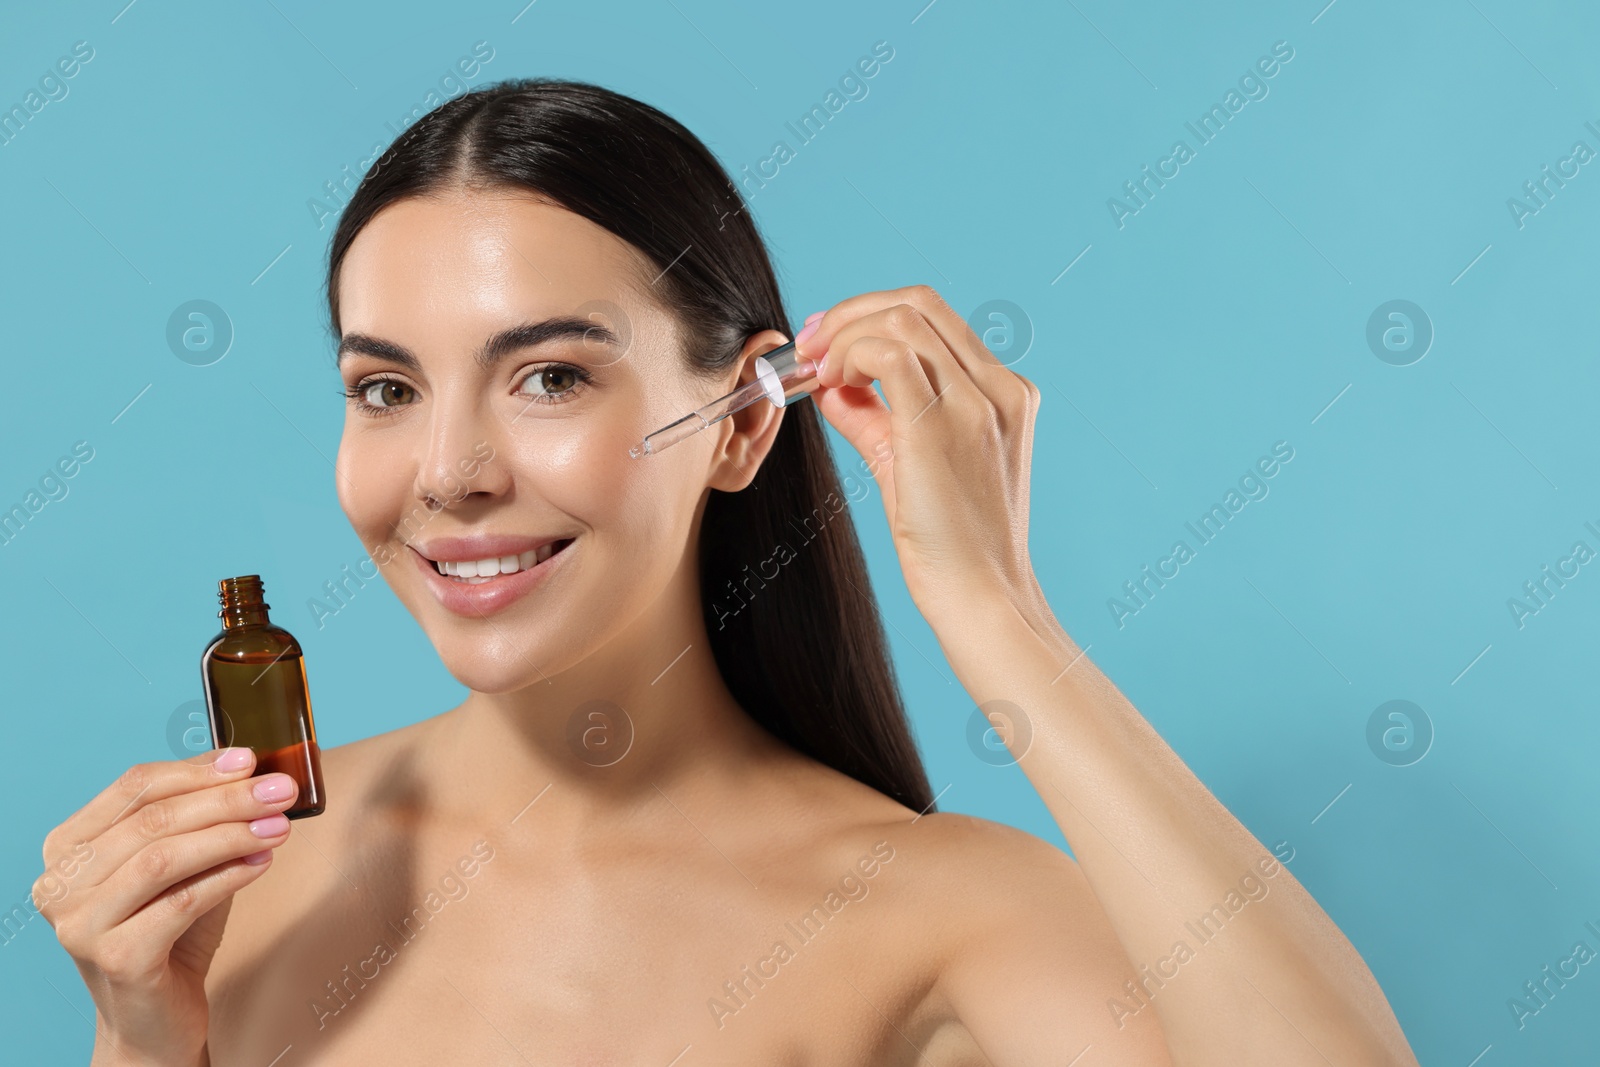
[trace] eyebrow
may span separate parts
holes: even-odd
[[[520,324],[494,334],[475,354],[475,361],[481,368],[490,369],[512,352],[558,340],[574,337],[585,338],[610,346],[620,345],[617,336],[607,327],[593,320],[567,316]],[[410,349],[393,342],[361,333],[348,333],[340,339],[335,363],[342,365],[347,355],[364,354],[392,363],[413,371],[421,371],[420,361]]]

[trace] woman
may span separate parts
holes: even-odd
[[[331,241],[327,296],[349,408],[336,471],[341,505],[393,589],[470,695],[454,710],[323,754],[328,813],[288,829],[292,788],[263,800],[248,749],[135,767],[48,836],[45,865],[90,850],[68,893],[43,908],[82,973],[100,1012],[94,1063],[949,1064],[1415,1064],[1373,976],[1324,912],[1202,785],[1053,620],[1026,549],[1029,463],[1038,389],[996,361],[958,316],[925,286],[862,294],[807,319],[797,350],[821,368],[812,403],[752,406],[670,450],[634,459],[641,437],[754,376],[753,358],[788,342],[780,292],[761,240],[723,168],[688,130],[653,108],[585,83],[521,79],[476,89],[420,119],[362,180]],[[899,699],[846,500],[868,483],[835,472],[820,418],[847,437],[881,495],[908,588],[972,700],[1031,728],[1016,753],[1078,857],[1003,825],[936,811]],[[1194,936],[1198,915],[1227,936]]]

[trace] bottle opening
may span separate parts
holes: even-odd
[[[223,579],[219,583],[219,597],[222,607],[219,615],[244,612],[263,612],[271,606],[264,601],[263,585],[259,575],[247,575]]]

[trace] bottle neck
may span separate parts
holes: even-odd
[[[268,611],[270,605],[264,601],[263,590],[259,576],[249,575],[221,580],[219,584],[219,597],[222,606],[219,612],[225,631],[269,624]]]
[[[246,627],[269,624],[267,606],[259,605],[251,608],[224,608],[219,614],[222,619],[224,630],[234,630]]]

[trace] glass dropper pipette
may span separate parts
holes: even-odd
[[[798,357],[794,340],[754,359],[757,375],[754,380],[738,388],[650,434],[629,451],[634,459],[657,453],[671,445],[690,437],[721,420],[765,398],[780,408],[809,395],[817,383],[815,365],[811,360]]]

